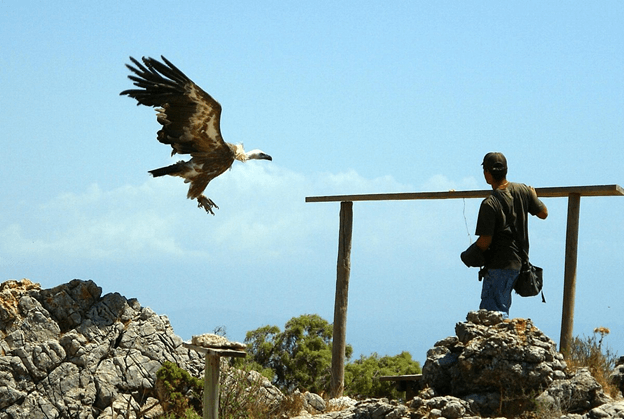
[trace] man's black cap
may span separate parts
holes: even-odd
[[[483,168],[489,172],[498,172],[507,171],[507,162],[505,157],[502,153],[498,152],[491,152],[486,154],[483,160],[482,164]]]

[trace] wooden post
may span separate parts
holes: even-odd
[[[203,419],[218,419],[219,401],[219,384],[220,362],[220,358],[218,355],[207,353],[205,357],[205,372],[203,402]]]
[[[560,351],[565,355],[569,354],[570,347],[572,339],[574,314],[575,294],[577,261],[580,206],[581,195],[577,193],[570,193],[568,199],[568,208],[566,238],[564,282],[563,304],[560,343]]]
[[[344,371],[346,340],[346,327],[348,296],[348,289],[350,273],[350,260],[352,233],[352,223],[353,219],[352,202],[341,202],[339,240],[337,267],[337,275],[334,314],[333,333],[332,356],[332,369],[330,398],[342,397],[344,388]]]
[[[220,360],[221,356],[230,357],[246,357],[246,353],[244,350],[210,347],[199,346],[184,342],[183,346],[201,353],[205,354],[205,365],[203,401],[203,419],[218,419],[219,405],[219,388]]]

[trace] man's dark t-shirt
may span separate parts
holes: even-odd
[[[494,190],[491,195],[482,201],[479,212],[476,229],[476,236],[492,236],[492,241],[489,247],[484,253],[485,267],[493,269],[520,269],[522,262],[522,246],[528,255],[529,247],[527,214],[537,215],[544,207],[542,203],[527,185],[516,183],[509,183],[505,189]],[[519,240],[514,239],[513,223]]]

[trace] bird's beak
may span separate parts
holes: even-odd
[[[263,153],[259,156],[259,159],[262,159],[272,161],[272,157],[270,155]]]

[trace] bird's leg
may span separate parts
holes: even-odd
[[[198,202],[198,207],[206,210],[206,212],[211,213],[209,214],[215,215],[212,209],[213,208],[214,208],[218,209],[219,207],[209,198],[203,195],[200,195],[200,196],[196,198]]]

